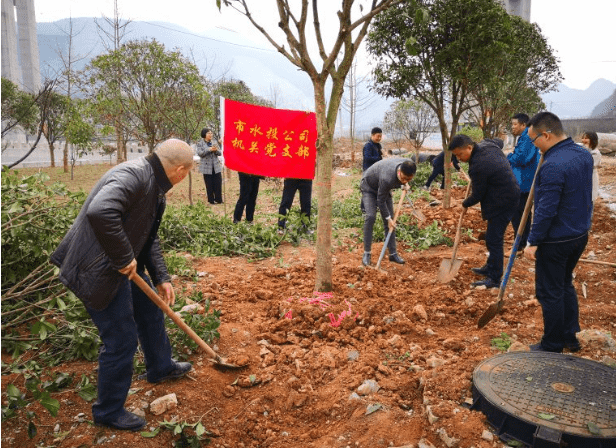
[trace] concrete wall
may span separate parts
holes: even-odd
[[[41,77],[34,4],[34,0],[2,0],[1,8],[2,18],[1,56],[2,60],[2,77],[11,80],[21,89],[33,93],[38,92],[41,86]],[[15,19],[15,9],[17,16],[17,23]]]
[[[11,81],[21,88],[22,84],[21,72],[19,64],[17,49],[17,38],[15,16],[15,9],[13,4],[13,0],[2,0],[1,7],[1,76]]]
[[[17,12],[17,20],[19,36],[20,62],[22,74],[23,86],[24,90],[33,93],[37,93],[41,86],[41,78],[35,13],[34,4],[34,0],[16,0]]]

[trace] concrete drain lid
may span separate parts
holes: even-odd
[[[473,373],[473,409],[483,412],[502,440],[513,446],[549,447],[616,448],[616,369],[594,361],[573,356],[542,352],[513,352],[495,356],[480,363]]]

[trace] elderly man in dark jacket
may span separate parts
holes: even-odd
[[[467,208],[479,203],[481,204],[482,218],[487,221],[486,244],[489,254],[486,264],[480,268],[472,268],[472,272],[485,278],[472,284],[474,287],[484,285],[488,288],[499,288],[503,270],[503,253],[504,233],[518,204],[520,193],[520,189],[507,158],[502,151],[503,141],[499,139],[487,139],[478,144],[474,143],[471,138],[463,134],[457,134],[451,141],[448,149],[461,161],[469,163],[469,173],[472,183],[472,193],[463,203],[463,207]]]
[[[363,232],[364,246],[364,254],[361,262],[368,267],[371,263],[371,251],[373,227],[376,220],[377,207],[380,211],[383,220],[385,236],[390,230],[392,234],[388,242],[389,260],[396,263],[405,264],[404,260],[397,254],[395,236],[394,211],[391,190],[403,186],[413,179],[416,171],[416,164],[408,159],[400,158],[388,158],[376,163],[364,172],[360,185],[365,212]]]
[[[157,233],[165,207],[165,193],[186,177],[193,165],[193,152],[189,145],[179,140],[167,140],[153,153],[144,158],[124,163],[108,171],[92,189],[73,225],[51,257],[51,261],[60,268],[59,279],[82,300],[98,330],[103,344],[99,354],[98,397],[92,408],[94,423],[119,429],[138,430],[147,424],[144,419],[123,409],[132,379],[133,359],[139,341],[145,355],[147,380],[153,383],[182,376],[191,369],[191,364],[174,361],[171,357],[171,346],[164,327],[164,316],[161,310],[138,288],[129,279],[139,275],[149,284],[153,283],[165,302],[173,305],[175,296],[163,258]],[[146,268],[152,281],[145,274]]]

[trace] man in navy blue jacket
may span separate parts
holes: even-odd
[[[578,300],[572,281],[572,273],[587,244],[592,214],[592,182],[593,160],[589,152],[575,143],[564,132],[559,117],[549,112],[540,112],[529,121],[528,135],[544,156],[544,161],[537,175],[535,191],[535,216],[524,254],[536,263],[536,296],[543,310],[544,331],[541,341],[530,346],[531,350],[561,352],[565,348],[571,351],[577,351],[581,348],[575,334],[580,330]]]
[[[363,150],[363,156],[362,171],[365,171],[377,162],[383,159],[381,142],[382,138],[382,130],[378,127],[374,127],[371,131],[371,137],[369,141],[364,145]]]
[[[515,211],[511,221],[515,234],[517,235],[526,203],[531,189],[534,176],[540,157],[538,149],[532,144],[528,135],[528,130],[526,126],[529,120],[528,115],[521,113],[514,115],[511,121],[511,130],[513,135],[518,137],[514,150],[507,157],[520,188],[520,199],[518,207]],[[526,244],[530,230],[530,226],[532,219],[532,213],[529,213],[524,229],[521,230],[521,235],[518,252],[520,256]],[[509,256],[510,252],[504,255]]]
[[[443,189],[445,188],[445,173],[444,164],[445,152],[443,151],[432,160],[433,169],[424,187],[425,190],[429,190],[431,183],[435,180],[438,175],[442,175],[442,179],[440,188]],[[460,169],[458,160],[455,155],[452,155],[450,167],[454,167],[459,173]]]
[[[486,264],[482,267],[470,269],[476,274],[485,278],[472,284],[472,286],[485,286],[489,288],[496,288],[500,286],[501,277],[503,273],[503,253],[504,233],[519,202],[520,189],[505,155],[502,151],[503,141],[499,139],[485,139],[477,145],[469,136],[462,134],[457,134],[451,141],[448,149],[453,152],[460,161],[469,163],[469,173],[472,183],[472,194],[463,201],[463,207],[468,208],[480,202],[482,218],[487,221],[486,244],[489,254]]]

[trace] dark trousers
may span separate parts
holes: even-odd
[[[516,210],[515,210],[511,220],[511,222],[515,235],[517,236],[522,217],[527,200],[529,196],[529,192],[521,193],[520,197],[520,201]],[[531,226],[532,214],[532,206],[531,208],[523,230],[518,248],[518,250],[523,250],[526,246]]]
[[[373,237],[373,228],[376,220],[377,202],[377,198],[376,194],[368,192],[362,192],[362,197],[365,209],[365,213],[363,230],[364,248],[364,252],[371,252],[371,248]],[[387,247],[390,255],[397,253],[396,247],[395,230],[394,230],[388,242],[388,246]],[[388,215],[385,215],[381,212],[384,228],[385,238],[389,232],[389,227],[386,219]],[[391,217],[393,220],[393,201],[390,194],[387,200],[387,208],[392,211]]]
[[[439,174],[443,176],[441,183],[441,189],[444,189],[445,177],[444,168],[441,166],[433,166],[433,169],[425,185],[425,186],[429,188],[431,184],[436,178]]]
[[[566,343],[577,343],[576,333],[580,331],[578,301],[576,292],[572,282],[572,273],[587,244],[589,234],[585,234],[571,241],[556,243],[543,243],[538,246],[536,254],[536,296],[542,308],[544,324],[544,332],[541,342],[542,348],[552,351],[561,351]]]
[[[98,330],[102,343],[99,355],[98,386],[98,397],[92,408],[93,419],[98,422],[113,420],[122,414],[124,406],[131,383],[133,371],[133,358],[139,342],[144,352],[148,379],[159,378],[167,374],[176,367],[171,357],[171,345],[164,326],[164,314],[134,283],[125,278],[112,302],[102,312],[86,308]],[[138,274],[151,286],[150,279],[143,273]]]
[[[503,272],[503,262],[504,252],[503,248],[505,231],[511,219],[514,210],[512,209],[490,218],[487,222],[486,239],[486,246],[489,253],[488,259],[486,263],[487,269],[487,276],[496,282],[500,282]]]
[[[286,216],[292,205],[296,192],[299,191],[300,207],[300,212],[310,220],[311,214],[312,182],[310,179],[293,179],[289,178],[284,180],[283,192],[279,210],[280,215]],[[284,218],[280,218],[278,222],[278,227],[282,229],[285,228],[286,221]]]
[[[207,195],[208,201],[210,204],[219,203],[223,203],[222,194],[222,173],[214,173],[210,174],[203,174]]]
[[[239,172],[238,171],[240,188],[239,197],[235,207],[233,220],[236,222],[240,222],[245,208],[246,210],[246,221],[251,222],[253,221],[256,204],[256,200],[258,195],[260,181],[260,177]]]

